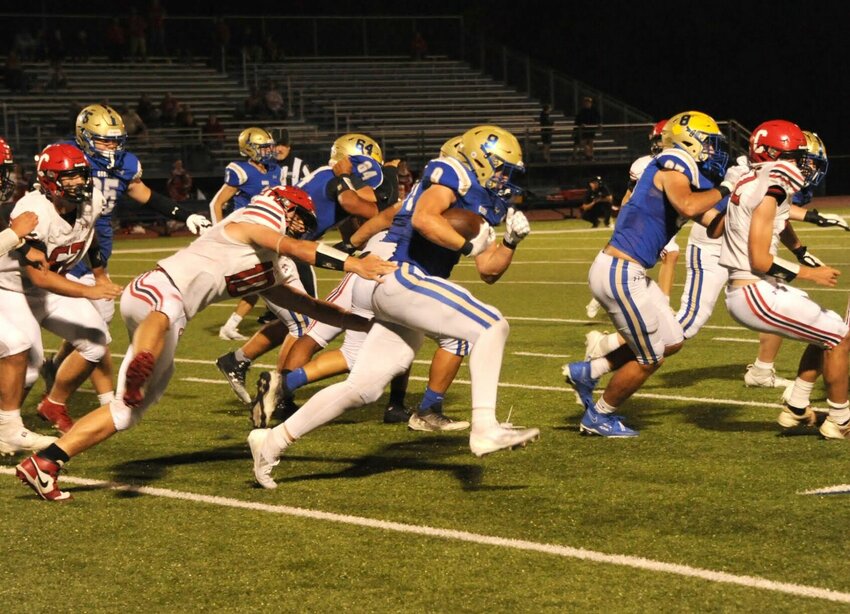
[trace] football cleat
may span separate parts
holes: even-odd
[[[0,429],[0,456],[5,455],[12,455],[23,452],[28,453],[36,453],[46,448],[56,441],[56,437],[43,435],[30,431],[20,423],[3,425]]]
[[[795,413],[786,405],[778,416],[777,421],[780,426],[787,430],[817,426],[817,415],[811,407],[807,407],[802,415]]]
[[[277,484],[271,477],[271,472],[273,468],[279,464],[279,459],[272,460],[265,457],[262,452],[267,437],[271,436],[271,429],[254,429],[249,434],[248,441],[252,456],[253,462],[253,470],[256,481],[264,488],[269,489],[273,489],[277,488]]]
[[[620,438],[635,437],[639,435],[638,431],[631,429],[623,424],[621,416],[614,414],[604,414],[600,413],[593,407],[588,407],[584,413],[580,422],[580,432],[584,434],[597,435],[604,437],[615,438]]]
[[[589,319],[594,319],[598,315],[601,305],[595,298],[592,298],[590,302],[586,306],[586,314]]]
[[[270,372],[262,372],[259,376],[257,383],[257,393],[251,409],[251,420],[255,429],[263,429],[268,428],[277,405],[278,396],[281,379],[280,374],[276,371]]]
[[[850,421],[843,424],[839,424],[830,418],[827,418],[820,427],[819,431],[824,438],[829,439],[850,439]]]
[[[403,405],[390,404],[385,409],[383,418],[383,422],[387,424],[402,423],[408,423],[413,412]]]
[[[73,498],[71,494],[60,490],[58,484],[58,475],[61,467],[54,462],[35,455],[28,458],[16,466],[16,476],[26,485],[32,488],[38,496],[47,501],[67,501]]]
[[[750,387],[785,388],[793,384],[793,380],[776,376],[775,369],[761,369],[756,367],[751,363],[747,368],[744,378],[745,385]]]
[[[245,386],[247,372],[251,364],[250,360],[240,361],[236,360],[235,354],[231,352],[219,357],[216,361],[216,365],[221,372],[225,377],[236,395],[244,403],[249,404],[252,400],[251,396]]]
[[[39,373],[44,381],[45,383],[45,390],[49,392],[52,388],[55,381],[56,374],[59,365],[54,362],[54,357],[48,357],[46,356],[42,364],[39,368]]]
[[[562,372],[565,377],[566,383],[572,385],[586,409],[594,406],[593,391],[599,379],[593,379],[590,374],[590,361],[582,361],[570,363],[564,366]]]
[[[68,414],[67,407],[65,404],[53,402],[48,396],[44,396],[37,407],[37,412],[40,418],[53,424],[60,432],[65,433],[69,431],[73,426],[74,422]]]
[[[128,407],[133,408],[137,407],[142,403],[144,396],[143,388],[148,379],[153,371],[155,364],[155,359],[152,353],[148,351],[144,351],[135,355],[128,367],[125,378],[125,383],[123,397],[123,401]]]
[[[470,422],[463,420],[454,420],[446,416],[442,413],[433,409],[430,409],[422,413],[418,412],[413,413],[408,420],[408,429],[418,431],[431,432],[464,430],[470,426]]]
[[[539,439],[540,432],[538,428],[519,429],[509,428],[500,425],[496,425],[481,433],[471,433],[469,443],[471,452],[478,458],[488,454],[505,449],[514,449],[518,447],[524,447],[529,443]]]
[[[220,339],[227,340],[232,340],[243,341],[248,339],[248,337],[240,333],[236,327],[224,325],[220,327],[218,335]]]
[[[285,421],[301,408],[295,401],[294,398],[291,394],[287,394],[284,378],[281,378],[281,388],[272,417],[281,422]]]

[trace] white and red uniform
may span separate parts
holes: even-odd
[[[776,257],[780,234],[789,216],[792,195],[803,187],[804,179],[796,165],[786,160],[757,164],[751,172],[743,176],[733,192],[727,211],[720,263],[729,270],[730,281],[751,282],[746,285],[726,286],[726,305],[733,318],[752,330],[776,334],[828,349],[839,343],[848,332],[848,327],[841,316],[832,311],[823,309],[802,291],[771,277],[751,270],[748,246],[753,212],[767,195],[774,197],[778,204],[774,221],[770,253]]]
[[[285,215],[279,205],[269,198],[257,196],[247,206],[232,213],[185,248],[158,262],[157,268],[138,276],[125,289],[120,300],[120,311],[131,337],[142,321],[153,311],[159,311],[169,318],[170,327],[166,335],[165,346],[146,384],[144,401],[132,411],[122,402],[127,368],[135,354],[130,346],[119,371],[115,400],[111,405],[116,428],[121,431],[135,424],[147,409],[162,396],[173,373],[175,352],[179,338],[189,320],[212,303],[256,293],[283,284],[302,289],[294,263],[290,258],[277,255],[275,251],[234,240],[227,234],[226,226],[231,223],[253,223],[263,225],[284,235],[286,230]]]
[[[106,323],[88,299],[67,297],[52,293],[32,285],[24,271],[22,260],[14,252],[0,256],[0,302],[4,316],[12,325],[0,327],[0,356],[13,355],[30,348],[26,385],[31,385],[37,376],[37,370],[43,361],[43,348],[41,339],[40,326],[69,341],[87,361],[97,363],[102,359],[111,340]],[[75,219],[69,222],[59,214],[51,201],[38,190],[31,191],[18,201],[11,215],[12,219],[28,210],[38,215],[38,224],[30,236],[43,243],[51,270],[61,275],[80,261],[86,253],[93,239],[95,222],[101,214],[104,200],[100,191],[95,188],[91,200],[79,209]]]

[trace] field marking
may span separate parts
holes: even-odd
[[[734,338],[726,337],[714,337],[710,340],[715,341],[734,342],[743,343],[760,343],[759,339]]]
[[[571,356],[568,354],[549,354],[545,353],[525,352],[513,352],[512,355],[523,356],[535,357],[552,358],[568,358]]]
[[[797,493],[801,495],[827,495],[850,494],[850,484],[841,484],[834,486],[804,491]]]
[[[78,485],[231,508],[276,514],[380,530],[538,553],[653,572],[662,573],[751,588],[843,603],[850,603],[850,594],[830,589],[770,580],[754,576],[741,575],[627,555],[610,554],[586,549],[476,533],[465,531],[402,523],[306,508],[260,503],[227,497],[206,495],[169,489],[134,485],[64,475],[63,482]],[[14,475],[14,468],[0,466],[0,474]]]

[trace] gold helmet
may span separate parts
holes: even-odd
[[[825,146],[821,138],[814,132],[804,130],[802,131],[806,141],[806,147],[805,162],[812,171],[808,178],[808,186],[816,187],[823,181],[828,169],[828,160]]]
[[[461,136],[461,143],[458,152],[471,168],[482,187],[492,191],[499,192],[506,188],[519,189],[509,183],[514,171],[524,172],[521,148],[517,139],[510,132],[494,125],[481,125],[470,129]]]
[[[80,111],[76,119],[75,126],[76,143],[91,159],[104,164],[110,169],[120,165],[123,158],[127,135],[124,123],[120,114],[111,107],[103,104],[93,104],[85,107]]]
[[[381,148],[375,140],[365,134],[355,133],[348,133],[335,140],[332,146],[331,151],[329,165],[333,165],[348,156],[363,155],[371,158],[383,166],[384,161]]]
[[[239,151],[241,155],[256,163],[266,165],[270,164],[274,159],[274,153],[275,141],[269,132],[259,127],[250,127],[243,130],[240,134],[238,138]]]
[[[688,111],[675,115],[667,121],[662,130],[662,143],[664,148],[674,148],[682,150],[689,154],[697,163],[701,170],[712,178],[722,177],[725,171],[728,159],[728,154],[726,150],[726,140],[714,119],[704,113],[697,111]]]
[[[463,135],[458,135],[447,140],[440,148],[440,155],[444,157],[461,159],[462,161],[463,158],[459,150],[461,146]]]

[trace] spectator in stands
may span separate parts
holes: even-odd
[[[173,165],[170,177],[167,182],[167,191],[170,198],[176,202],[183,202],[190,199],[193,185],[193,181],[191,176],[188,171],[184,168],[182,160],[176,160]]]
[[[399,199],[402,200],[409,194],[414,182],[414,177],[410,170],[406,159],[403,158],[399,161],[397,173],[398,179]]]
[[[593,143],[596,129],[601,122],[600,114],[595,106],[593,98],[589,96],[585,96],[582,100],[582,107],[577,114],[575,118],[574,143],[574,154],[577,158],[582,152],[585,160],[593,160],[594,154]]]
[[[75,40],[71,52],[71,59],[76,62],[88,62],[91,52],[88,30],[84,27],[80,27],[75,34]]]
[[[191,128],[196,126],[192,110],[188,103],[179,103],[178,109],[175,120],[178,127],[183,128]]]
[[[156,127],[159,122],[159,112],[158,110],[151,101],[147,93],[143,93],[137,102],[136,107],[136,111],[144,124],[150,127]]]
[[[162,125],[172,126],[176,123],[179,106],[178,99],[174,98],[171,92],[167,92],[164,96],[160,104],[160,116]]]
[[[147,57],[146,35],[147,25],[145,18],[140,15],[135,7],[131,7],[127,25],[128,39],[129,43],[128,54],[131,59],[136,59],[140,61],[146,61]]]
[[[551,105],[543,105],[539,118],[540,131],[541,149],[543,157],[546,163],[551,162],[551,147],[554,129],[554,121],[550,115],[552,109]]]
[[[38,40],[34,37],[29,29],[23,28],[16,33],[13,48],[20,59],[25,60],[35,59],[38,55],[38,49],[39,45]]]
[[[26,93],[29,89],[29,78],[22,68],[21,63],[16,51],[13,49],[7,54],[4,75],[5,86],[13,93]]]
[[[47,76],[46,90],[55,90],[67,88],[68,83],[67,76],[64,71],[61,60],[51,60]]]
[[[264,108],[264,99],[258,87],[253,86],[250,88],[249,95],[244,100],[242,104],[242,115],[246,118],[257,118],[261,116]]]
[[[217,146],[221,145],[225,137],[223,124],[221,124],[216,115],[211,113],[208,117],[202,128],[203,141],[213,146]]]
[[[60,62],[64,60],[66,55],[66,50],[61,29],[55,28],[50,30],[46,41],[47,59],[51,62],[59,61]]]
[[[265,62],[277,62],[282,61],[283,55],[277,44],[275,38],[271,35],[266,35],[263,42],[263,58]]]
[[[274,119],[285,119],[287,115],[283,96],[276,82],[270,82],[268,88],[265,92],[264,97],[264,105],[265,115]]]
[[[411,55],[414,60],[423,60],[428,51],[428,46],[427,42],[423,36],[419,31],[416,31],[413,36],[410,46],[411,50]]]
[[[600,224],[600,220],[604,219],[605,227],[612,228],[611,219],[613,198],[611,192],[604,183],[601,177],[595,176],[590,179],[588,183],[583,205],[581,207],[582,215],[582,219],[591,223],[593,228],[597,228]]]
[[[124,105],[119,111],[123,119],[125,127],[128,137],[138,136],[146,140],[147,138],[147,126],[139,114],[136,108],[130,108],[129,105]]]
[[[254,63],[258,63],[262,61],[262,57],[263,51],[258,39],[254,33],[250,25],[248,25],[243,29],[241,39],[241,47],[242,53],[246,58],[248,62]]]
[[[125,31],[123,27],[120,23],[117,18],[113,18],[108,25],[104,34],[106,42],[107,56],[111,62],[123,62],[125,49],[126,37]]]
[[[150,29],[149,30],[150,50],[153,55],[166,56],[167,52],[164,24],[166,13],[159,0],[151,0],[148,13]]]

